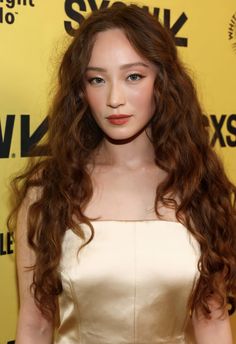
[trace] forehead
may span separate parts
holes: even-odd
[[[113,28],[115,29],[110,29],[96,34],[89,64],[104,64],[108,65],[115,64],[121,64],[138,61],[144,61],[148,63],[148,60],[143,57],[139,53],[131,44],[125,34],[122,30],[118,28]]]

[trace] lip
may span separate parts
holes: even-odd
[[[131,117],[133,115],[119,114],[115,115],[117,114],[115,114],[113,114],[109,116],[108,115],[107,119],[118,119]]]
[[[127,116],[129,117],[117,118],[109,118],[107,119],[111,124],[116,125],[121,125],[125,124],[130,120],[128,119],[132,116]]]

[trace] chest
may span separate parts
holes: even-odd
[[[66,328],[68,331],[68,324],[77,326],[79,318],[79,331],[80,339],[74,342],[97,344],[97,343],[111,343],[111,337],[114,343],[185,343],[183,331],[185,327],[187,304],[188,298],[198,274],[197,267],[197,261],[199,254],[197,243],[182,224],[178,223],[161,221],[132,222],[106,221],[93,221],[95,232],[94,239],[77,254],[81,239],[68,229],[64,238],[61,265],[63,287],[64,291],[60,299],[60,305],[62,324],[60,331]],[[90,231],[84,224],[83,228],[88,235]]]
[[[163,179],[164,175],[157,170],[143,168],[139,170],[133,171],[118,169],[107,170],[105,169],[95,170],[91,175],[93,187],[93,196],[86,208],[85,213],[86,216],[96,217],[99,216],[106,219],[151,219],[156,218],[155,210],[154,210],[156,190],[157,186]]]

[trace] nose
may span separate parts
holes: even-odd
[[[125,101],[125,96],[123,88],[122,90],[122,85],[116,82],[115,82],[111,84],[108,90],[107,100],[107,104],[109,107],[116,108],[120,106],[120,105],[124,105]]]

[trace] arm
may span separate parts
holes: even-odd
[[[24,200],[19,211],[17,219],[16,244],[16,256],[19,292],[20,302],[20,306],[16,338],[16,344],[52,344],[53,328],[52,324],[44,318],[36,306],[33,297],[30,292],[30,286],[32,282],[33,272],[25,269],[26,266],[34,265],[35,257],[33,252],[28,245],[27,240],[27,214],[29,206],[33,199],[27,196]]]
[[[196,311],[193,312],[192,321],[196,343],[197,344],[233,344],[233,342],[228,311],[226,310],[221,318],[219,318],[222,311],[217,309],[217,302],[212,300],[209,304],[212,312],[211,315],[212,319],[206,319],[203,314],[199,311],[199,317],[196,316]]]

